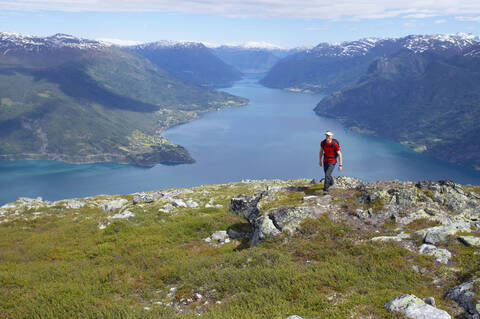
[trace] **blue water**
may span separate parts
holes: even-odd
[[[249,106],[232,108],[204,114],[200,119],[167,130],[164,135],[173,142],[185,146],[196,160],[195,164],[171,166],[158,165],[152,168],[147,168],[109,163],[76,165],[52,161],[0,161],[0,204],[13,201],[20,196],[34,197],[41,196],[45,199],[52,200],[101,194],[121,194],[165,188],[237,181],[244,179],[270,179],[321,178],[323,172],[318,165],[319,144],[325,130],[332,130],[339,141],[344,159],[344,168],[342,172],[335,171],[335,175],[354,176],[368,181],[389,179],[414,180],[429,179],[433,180],[450,179],[460,183],[480,184],[480,172],[459,167],[415,152],[401,144],[374,137],[366,136],[347,130],[337,121],[316,116],[312,109],[320,99],[320,95],[293,93],[264,88],[257,83],[258,76],[250,76],[225,91],[251,99]]]

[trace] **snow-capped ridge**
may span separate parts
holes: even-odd
[[[266,42],[250,41],[251,42],[238,43],[234,42],[232,43],[228,43],[220,45],[214,44],[209,44],[211,48],[226,47],[241,49],[252,50],[289,50],[289,49],[282,46]]]
[[[365,38],[353,41],[348,41],[328,43],[321,43],[312,49],[306,52],[312,53],[318,56],[326,56],[349,57],[366,55],[373,49],[380,46],[386,45],[387,43],[412,51],[416,53],[422,53],[428,51],[444,51],[453,49],[461,51],[480,41],[479,37],[471,34],[461,33],[455,34],[414,35],[410,35],[400,38]]]
[[[0,49],[2,54],[6,54],[9,51],[15,50],[36,51],[40,51],[46,49],[65,48],[73,48],[86,50],[89,49],[101,49],[105,47],[105,45],[97,41],[75,37],[75,36],[59,33],[46,37],[42,37],[30,35],[25,35],[16,33],[0,32]]]
[[[144,43],[137,45],[133,46],[133,48],[142,50],[147,49],[158,49],[173,48],[177,49],[186,48],[194,48],[205,47],[203,43],[198,42],[188,41],[182,41],[164,40],[160,40],[160,41]]]

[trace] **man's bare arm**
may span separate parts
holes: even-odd
[[[343,160],[341,151],[340,150],[336,153],[338,153],[339,159],[339,170],[342,170],[343,168]]]
[[[319,154],[319,165],[322,166],[322,160],[323,152],[323,148],[321,148]]]

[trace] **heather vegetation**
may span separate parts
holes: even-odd
[[[467,247],[453,237],[439,245],[453,252],[452,260],[448,265],[437,262],[434,257],[421,254],[395,241],[370,240],[375,237],[432,227],[439,224],[425,219],[416,219],[404,228],[401,220],[379,223],[374,220],[392,208],[384,194],[384,207],[367,205],[361,199],[366,193],[351,187],[332,189],[335,194],[325,197],[317,193],[321,185],[312,185],[306,180],[290,181],[249,181],[219,185],[209,185],[188,189],[175,189],[121,196],[102,196],[54,202],[21,199],[17,202],[3,206],[0,227],[0,316],[7,318],[48,318],[69,317],[102,318],[284,318],[295,313],[306,318],[399,318],[384,307],[385,303],[402,294],[411,293],[422,297],[433,296],[439,309],[454,310],[454,302],[444,297],[447,290],[459,282],[479,276],[477,248]],[[253,230],[246,220],[229,209],[231,200],[240,194],[252,196],[259,192],[272,193],[259,202],[260,213],[273,211],[279,207],[316,208],[328,202],[330,213],[324,213],[315,218],[305,218],[294,234],[282,233],[250,248],[248,237],[233,239],[219,246],[204,240],[217,230],[234,230],[239,233],[247,233]],[[373,212],[374,216],[362,218],[362,209]],[[419,199],[429,198],[413,190]],[[411,242],[423,240],[417,235]]]

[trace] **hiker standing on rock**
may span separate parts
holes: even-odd
[[[319,165],[323,166],[325,174],[324,185],[324,195],[328,194],[328,188],[334,184],[334,180],[331,175],[337,162],[337,156],[339,159],[339,172],[343,169],[342,161],[342,156],[339,145],[338,141],[335,139],[333,139],[333,134],[330,130],[325,133],[326,137],[320,144],[321,147],[319,155]],[[321,160],[323,155],[323,161]]]

